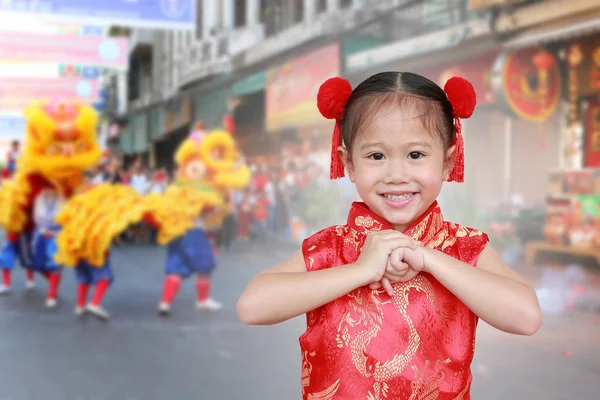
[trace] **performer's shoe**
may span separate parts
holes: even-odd
[[[220,303],[216,301],[211,298],[208,299],[204,301],[197,301],[196,304],[196,308],[200,310],[218,311],[218,310],[222,309],[223,305]]]
[[[3,294],[7,294],[11,292],[11,288],[12,287],[1,284],[0,285],[0,295]]]
[[[31,280],[26,280],[25,284],[25,288],[26,290],[30,290],[35,288],[35,281]]]
[[[103,320],[107,320],[109,319],[109,315],[102,307],[93,305],[92,304],[88,304],[85,310],[98,318]]]
[[[79,317],[83,316],[85,314],[86,310],[86,308],[82,306],[76,306],[74,309],[74,314]]]
[[[158,313],[162,316],[168,316],[170,313],[171,309],[171,305],[168,303],[164,302],[160,302],[158,308]]]
[[[49,298],[47,299],[45,304],[46,308],[51,309],[56,308],[57,304],[57,300],[55,299]]]

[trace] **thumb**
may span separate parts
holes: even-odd
[[[379,282],[374,282],[370,284],[369,283],[369,288],[373,290],[377,290],[383,287],[381,281],[377,281]]]

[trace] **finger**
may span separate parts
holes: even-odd
[[[373,290],[377,290],[381,288],[382,288],[382,284],[379,280],[379,282],[374,282],[370,284],[369,283],[369,288]]]
[[[390,273],[386,272],[383,276],[382,279],[384,278],[393,283],[403,280],[403,278],[407,275],[409,271],[407,269],[407,271],[400,273],[394,272]]]
[[[380,235],[380,236],[388,238],[394,237],[410,239],[416,241],[411,237],[399,231],[393,230],[385,230],[383,231],[379,231]]]
[[[387,271],[387,269],[383,276],[384,277],[393,282],[400,278],[402,275],[402,273],[397,272],[392,269],[393,270]]]
[[[387,278],[382,278],[381,283],[383,287],[390,296],[392,296],[394,292],[392,286],[390,282]]]
[[[381,231],[373,232],[367,236],[376,236],[378,239],[387,240],[401,239],[402,238],[408,240],[412,242],[417,246],[422,244],[421,242],[410,237],[401,232],[394,230],[385,230]],[[415,248],[411,246],[411,248]]]
[[[396,276],[402,276],[408,271],[410,267],[406,263],[402,262],[398,262],[400,263],[392,263],[389,268],[386,268],[386,273],[390,273]]]
[[[409,248],[413,250],[417,248],[417,243],[413,240],[409,238],[401,237],[391,237],[385,238],[383,240],[386,246],[390,247],[390,251],[394,250],[400,247],[405,247]]]

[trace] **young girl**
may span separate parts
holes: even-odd
[[[301,248],[291,259],[260,274],[252,280],[238,302],[238,313],[243,323],[259,325],[274,324],[307,313],[307,330],[301,337],[303,398],[342,399],[470,399],[471,369],[478,318],[507,333],[533,335],[541,326],[541,311],[534,291],[524,280],[505,265],[483,232],[445,221],[436,201],[444,181],[463,181],[463,145],[459,118],[469,118],[475,106],[475,93],[470,83],[461,78],[451,78],[443,90],[428,79],[412,73],[385,72],[370,77],[353,90],[348,82],[334,77],[323,84],[318,95],[318,106],[324,117],[336,119],[333,139],[331,178],[344,177],[344,166],[364,203],[353,203],[346,225],[327,228],[306,239]]]

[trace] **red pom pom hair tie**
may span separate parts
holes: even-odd
[[[341,121],[348,99],[352,91],[352,87],[348,81],[339,77],[334,77],[325,81],[320,87],[317,96],[317,106],[321,114],[328,119],[335,119],[335,124],[332,139],[331,155],[330,178],[335,179],[344,177],[344,167],[338,152],[338,147],[342,146]]]
[[[464,141],[462,133],[462,126],[459,118],[469,118],[472,114],[476,105],[476,93],[471,83],[465,79],[460,77],[452,77],[445,83],[444,90],[453,108],[453,112],[455,121],[454,125],[455,141],[454,164],[453,168],[448,179],[449,182],[464,182]]]

